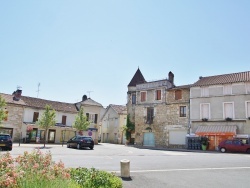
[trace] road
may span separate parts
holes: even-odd
[[[147,149],[141,149],[128,146],[102,143],[95,146],[94,150],[85,149],[79,150],[65,147],[67,145],[46,145],[47,149],[40,149],[44,152],[50,151],[54,161],[62,161],[66,167],[81,167],[94,168],[113,172],[118,176],[120,176],[120,162],[122,159],[126,159],[130,160],[130,170],[131,180],[123,180],[123,184],[125,188],[129,188],[142,187],[146,188],[153,187],[185,187],[189,188],[204,187],[229,187],[250,187],[250,154],[239,154],[212,152],[182,151],[174,151]],[[31,151],[36,148],[38,148],[43,145],[20,144],[22,146],[15,145],[13,151],[10,152],[14,157],[24,153],[24,151]]]

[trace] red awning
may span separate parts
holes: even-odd
[[[217,125],[213,126],[209,125],[211,126],[199,126],[196,131],[195,134],[200,136],[209,135],[207,136],[212,135],[236,135],[237,126],[231,125]]]

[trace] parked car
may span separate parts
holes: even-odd
[[[1,132],[0,137],[0,150],[7,150],[11,151],[12,149],[12,145],[13,145],[11,137],[9,134],[2,134]]]
[[[68,140],[67,143],[67,147],[69,148],[73,147],[74,148],[80,149],[85,147],[89,147],[92,150],[94,147],[94,142],[92,138],[93,137],[83,136],[74,136],[74,137]]]
[[[237,139],[233,139],[231,140],[227,139],[227,140],[222,141],[219,145],[218,147],[220,151],[224,153],[225,152],[245,152],[250,153],[250,145],[248,144],[244,144],[241,140]]]

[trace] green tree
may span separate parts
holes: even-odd
[[[87,130],[90,124],[91,123],[87,120],[87,116],[83,114],[85,113],[84,112],[83,108],[80,108],[80,110],[77,115],[76,114],[75,120],[72,126],[73,126],[73,128],[77,129],[78,132]]]
[[[4,120],[6,118],[6,114],[3,108],[6,106],[5,100],[0,96],[0,126],[3,119]]]
[[[135,124],[131,122],[130,117],[131,116],[127,115],[127,122],[125,131],[127,132],[125,132],[126,138],[130,143],[131,135],[131,134],[134,130],[135,132]]]
[[[44,146],[45,148],[45,144],[47,140],[47,133],[49,128],[55,126],[56,123],[56,119],[55,121],[56,114],[55,110],[50,107],[52,106],[46,105],[45,108],[45,110],[41,117],[40,119],[39,117],[38,123],[39,127],[43,129],[45,129],[45,133]]]

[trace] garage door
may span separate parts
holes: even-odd
[[[144,146],[148,146],[155,147],[155,142],[154,133],[150,132],[148,133],[144,133],[144,137],[143,144]]]
[[[182,131],[178,130],[179,131],[173,130],[175,131],[171,130],[169,132],[169,144],[178,145],[185,145],[186,143],[186,139],[187,131],[185,130],[180,130]]]

